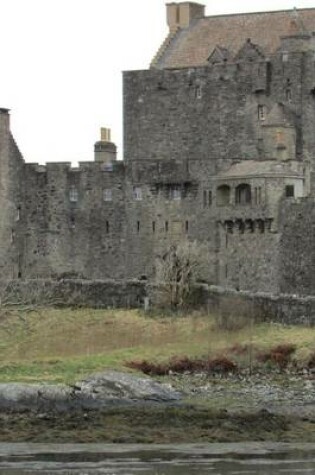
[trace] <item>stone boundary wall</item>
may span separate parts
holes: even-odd
[[[107,308],[136,308],[141,306],[146,293],[144,282],[135,280],[125,281],[101,280],[87,280],[67,279],[61,280],[32,279],[24,280],[0,281],[0,293],[2,305],[16,304],[29,305],[73,306],[78,307]]]
[[[216,312],[225,314],[234,315],[236,319],[245,315],[260,321],[266,321],[284,324],[300,324],[310,326],[315,325],[315,296],[309,296],[301,297],[294,295],[287,294],[253,293],[245,291],[238,291],[231,289],[225,289],[220,287],[203,285],[199,287],[200,299],[204,305],[206,305],[209,312]]]
[[[28,305],[39,304],[43,305],[103,308],[139,308],[144,306],[145,296],[149,299],[151,305],[154,305],[154,285],[149,284],[145,281],[134,280],[124,281],[102,280],[76,280],[72,279],[56,280],[24,280],[0,281],[0,289],[1,305],[18,304]],[[311,326],[315,325],[315,296],[300,297],[286,294],[273,295],[268,293],[254,293],[221,288],[216,286],[199,285],[195,287],[194,298],[194,307],[206,307],[209,313],[219,313],[237,318],[245,316],[254,318],[258,320],[287,324],[301,324]]]

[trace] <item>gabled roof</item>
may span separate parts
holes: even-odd
[[[153,66],[159,68],[176,68],[200,66],[208,64],[208,58],[217,47],[228,50],[234,56],[240,50],[248,38],[267,55],[274,53],[280,47],[280,37],[295,34],[315,31],[315,8],[300,9],[266,12],[211,16],[193,20],[189,27],[181,29],[160,58]]]

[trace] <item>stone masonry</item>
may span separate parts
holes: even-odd
[[[107,129],[102,129],[101,138],[95,145],[95,162],[82,162],[76,169],[69,163],[50,163],[45,166],[25,162],[10,133],[8,109],[0,109],[0,194],[1,206],[0,237],[0,265],[3,277],[27,279],[45,278],[116,279],[150,279],[154,277],[156,259],[172,245],[185,240],[199,242],[203,255],[202,281],[239,290],[315,294],[313,230],[315,226],[314,198],[315,118],[315,9],[204,17],[204,6],[190,2],[167,4],[167,15],[170,32],[148,70],[124,72],[124,161],[116,161],[116,148]]]

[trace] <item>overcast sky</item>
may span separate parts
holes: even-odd
[[[122,151],[122,85],[121,70],[146,69],[167,33],[164,0],[0,0],[1,25],[0,30],[1,60],[0,87],[0,107],[11,108],[11,121],[13,133],[23,155],[27,162],[66,161],[78,162],[93,159],[93,144],[99,137],[99,128],[103,126],[112,128],[112,139],[117,143],[121,159]],[[218,2],[206,0],[206,15],[242,12],[315,7],[315,0],[264,0],[257,2],[246,0],[222,0]]]

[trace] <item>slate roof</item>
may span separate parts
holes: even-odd
[[[315,31],[315,8],[308,8],[267,12],[236,14],[205,17],[200,19],[193,20],[190,26],[179,31],[174,39],[168,46],[154,67],[161,68],[177,68],[199,66],[208,64],[208,58],[217,47],[226,48],[235,56],[249,37],[267,56],[275,52],[280,45],[280,37],[296,33],[309,32]]]

